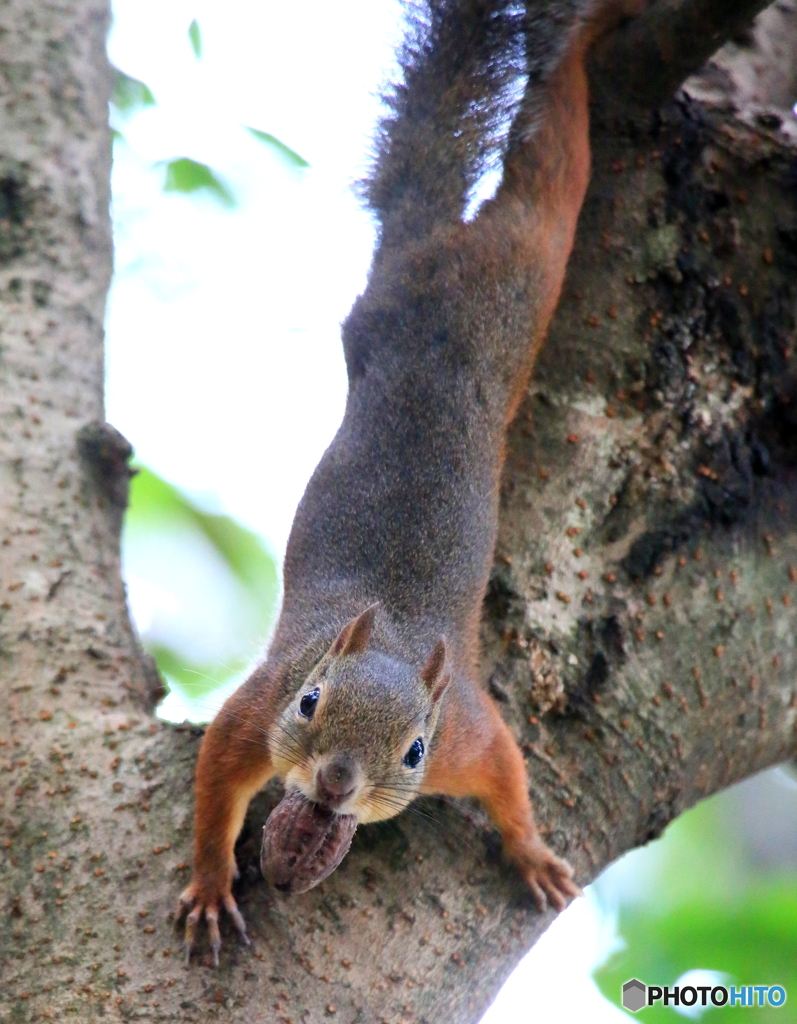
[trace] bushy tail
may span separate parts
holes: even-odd
[[[587,6],[586,0],[530,0],[526,3],[506,0],[422,0],[407,3],[407,33],[398,57],[403,75],[384,97],[389,112],[380,124],[372,173],[362,187],[367,203],[380,219],[383,243],[421,237],[436,224],[461,220],[480,176],[499,162],[520,104],[533,108],[536,83],[542,85],[559,58],[567,32],[562,29],[573,23]]]

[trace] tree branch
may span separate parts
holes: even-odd
[[[768,5],[769,0],[659,0],[638,17],[607,37],[595,50],[590,61],[590,79],[595,99],[599,104],[608,102],[617,107],[630,106],[637,109],[650,110],[666,100],[724,44],[742,29],[747,28],[755,16]]]
[[[143,685],[119,576],[115,509],[78,461],[76,428],[101,419],[101,309],[109,272],[104,5],[12,1],[0,11],[0,59],[16,70],[18,91],[0,107],[5,144],[0,188],[11,211],[0,236],[3,341],[0,412],[3,587],[0,603],[0,904],[0,1015],[24,1022],[44,1019],[251,1020],[254,1015],[281,1022],[475,1022],[517,961],[551,920],[536,914],[522,883],[501,859],[482,813],[471,806],[428,801],[394,821],[361,829],[340,869],[315,891],[286,900],[267,890],[255,873],[260,831],[273,791],[254,806],[239,851],[242,870],[240,901],[255,941],[243,950],[225,927],[221,968],[184,967],[171,915],[190,857],[191,783],[199,730],[168,728],[143,714],[129,693]],[[653,124],[596,131],[593,179],[556,324],[509,440],[496,564],[485,609],[486,676],[525,752],[537,815],[553,847],[571,858],[583,883],[625,850],[658,834],[670,819],[701,797],[794,753],[797,718],[797,358],[797,214],[793,184],[794,151],[785,140],[686,102],[667,105]]]

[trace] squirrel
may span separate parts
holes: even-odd
[[[408,36],[400,55],[403,78],[389,96],[365,197],[381,228],[366,288],[342,328],[349,387],[343,423],[315,471],[296,512],[285,556],[283,605],[266,658],[223,706],[205,733],[196,767],[193,878],[179,900],[189,958],[203,917],[216,964],[220,947],[219,914],[225,910],[246,943],[246,926],[230,889],[236,874],[234,845],[251,798],[274,776],[312,801],[365,823],[393,817],[421,793],[478,798],[502,836],[503,848],[527,883],[538,908],[562,909],[580,891],[569,864],[547,848],[535,825],[523,756],[510,730],[478,680],[480,616],[496,539],[499,488],[507,428],[519,405],[559,297],[590,170],[586,51],[599,33],[638,12],[648,0],[529,0],[524,7],[508,0],[426,0],[413,5]],[[469,216],[475,188],[491,159],[503,162],[496,193]]]

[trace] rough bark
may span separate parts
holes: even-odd
[[[100,0],[38,4],[9,0],[0,8],[3,148],[0,157],[0,497],[2,501],[0,627],[0,1020],[104,1019],[375,1022],[475,1021],[513,966],[551,919],[536,913],[477,808],[429,800],[393,822],[361,829],[343,866],[315,891],[285,900],[266,890],[255,869],[259,830],[275,791],[255,803],[240,847],[241,903],[255,942],[248,951],[226,931],[221,967],[184,963],[170,916],[189,865],[192,771],[200,730],[166,728],[149,714],[153,685],[128,625],[119,575],[118,532],[126,485],[123,441],[95,424],[102,419],[102,313],[109,272],[107,74],[103,46],[107,12]],[[797,330],[797,153],[783,129],[784,99],[737,90],[738,112],[731,87],[767,47],[758,37],[755,48],[717,62],[685,93],[653,116],[607,103],[595,120],[595,171],[561,308],[527,400],[512,430],[496,565],[485,609],[485,678],[528,753],[531,785],[544,831],[585,883],[622,852],[657,835],[676,814],[711,792],[794,753],[797,695],[794,631],[797,602]]]

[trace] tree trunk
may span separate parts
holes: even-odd
[[[511,433],[496,563],[485,608],[485,679],[526,750],[537,814],[554,848],[572,861],[583,884],[626,850],[658,835],[673,817],[704,796],[795,753],[797,716],[797,486],[797,152],[772,105],[784,107],[797,60],[777,75],[744,76],[797,22],[782,1],[760,21],[753,45],[726,54],[654,117],[618,100],[605,51],[594,66],[602,101],[595,120],[594,175],[561,307],[529,394]],[[191,779],[200,730],[165,726],[151,715],[156,686],[129,627],[119,571],[119,530],[127,483],[125,441],[102,423],[102,308],[110,272],[108,74],[103,45],[108,13],[102,0],[36,4],[7,0],[0,10],[3,93],[0,168],[1,435],[0,756],[0,1019],[11,1021],[126,1019],[387,1022],[476,1021],[516,962],[552,919],[537,914],[477,807],[427,800],[395,821],[362,828],[340,870],[311,893],[284,899],[267,890],[256,872],[259,830],[276,792],[256,801],[240,846],[240,902],[255,943],[245,950],[227,930],[220,968],[185,963],[171,916],[190,857]]]

